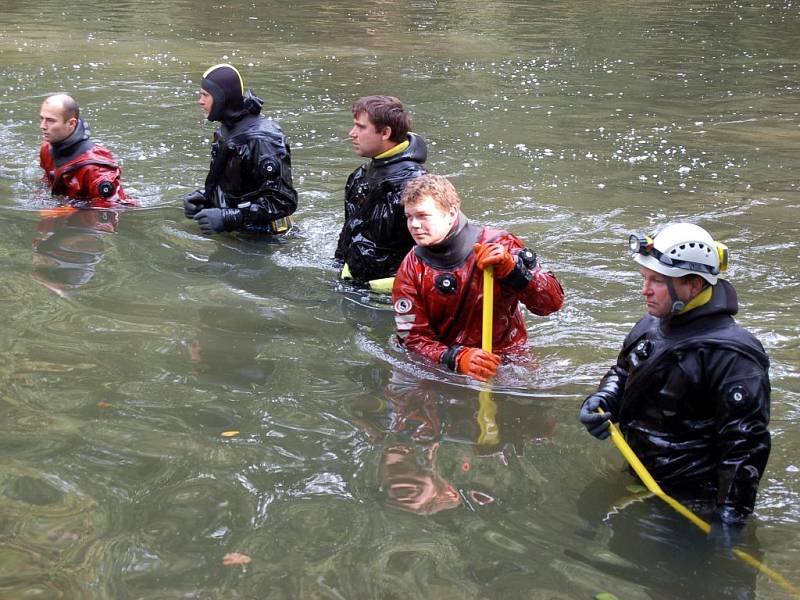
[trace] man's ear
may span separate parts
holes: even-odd
[[[390,140],[392,136],[392,131],[391,127],[387,126],[382,130],[380,134],[382,140]]]
[[[706,283],[705,279],[698,275],[693,275],[691,279],[691,293],[692,297],[693,297],[700,293],[703,289]]]
[[[71,118],[67,120],[67,126],[71,132],[76,128],[78,122],[78,118],[76,117],[71,117]]]

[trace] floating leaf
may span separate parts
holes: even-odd
[[[224,557],[222,562],[223,566],[228,566],[245,565],[251,563],[251,558],[245,554],[237,553],[227,553]]]
[[[470,490],[468,493],[470,498],[475,502],[481,506],[483,506],[494,502],[495,500],[492,496],[475,490]]]
[[[96,404],[97,408],[105,409],[113,407],[114,406],[110,403],[105,401],[101,401]]]
[[[221,433],[221,436],[226,437],[233,437],[239,435],[240,432],[237,430],[232,430],[230,431],[226,431]]]

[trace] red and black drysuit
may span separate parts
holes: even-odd
[[[455,371],[459,354],[465,347],[481,347],[483,284],[482,271],[477,268],[473,247],[475,243],[500,243],[516,258],[516,267],[505,279],[495,281],[492,349],[496,354],[521,349],[528,338],[520,302],[536,315],[547,315],[559,309],[563,301],[563,289],[553,274],[542,270],[533,252],[527,249],[519,238],[507,232],[471,224],[461,213],[455,226],[442,243],[429,247],[415,246],[404,259],[396,275],[392,294],[398,338],[407,348]]]
[[[40,164],[44,171],[43,179],[48,185],[53,195],[62,195],[80,203],[86,202],[90,208],[110,208],[120,204],[136,204],[133,200],[127,199],[121,184],[121,169],[108,149],[90,139],[90,129],[83,119],[79,119],[75,129],[68,137],[59,142],[52,143],[45,141],[40,146]]]

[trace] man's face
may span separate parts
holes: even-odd
[[[643,278],[643,284],[641,292],[645,299],[647,312],[651,315],[660,318],[668,317],[671,313],[673,301],[668,289],[666,276],[645,267],[641,267],[640,272]],[[688,302],[696,293],[694,287],[700,288],[700,284],[693,284],[689,277],[672,278],[677,298],[684,302]]]
[[[40,128],[44,140],[51,143],[57,143],[65,139],[74,131],[77,124],[77,118],[64,119],[63,108],[60,103],[58,103],[47,100],[42,104],[40,112]]]
[[[204,89],[201,88],[198,98],[198,102],[205,116],[207,119],[213,108],[214,99],[212,95]]]
[[[383,457],[380,471],[382,482],[381,487],[385,490],[389,504],[398,508],[414,513],[426,515],[434,514],[441,511],[458,507],[461,503],[461,498],[457,489],[437,473],[435,469],[423,468],[417,462],[414,452],[408,446],[396,445],[387,449]]]
[[[395,144],[390,141],[391,128],[387,127],[379,132],[369,118],[366,112],[361,112],[354,117],[353,122],[353,126],[349,132],[349,136],[352,142],[354,150],[360,156],[368,158],[373,158],[392,148]]]
[[[407,226],[415,242],[421,246],[430,246],[441,242],[448,234],[457,220],[458,212],[457,208],[451,208],[445,211],[441,209],[430,195],[422,195],[418,201],[405,207]]]

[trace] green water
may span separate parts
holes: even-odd
[[[605,590],[621,598],[789,598],[766,577],[710,551],[701,536],[655,501],[638,498],[612,444],[592,440],[577,421],[577,407],[615,358],[623,336],[643,312],[638,278],[624,246],[629,233],[681,218],[703,225],[732,249],[730,279],[740,292],[740,322],[761,338],[771,357],[773,449],[746,545],[794,583],[800,550],[800,391],[798,222],[800,12],[794,2],[433,2],[117,2],[102,9],[5,0],[0,5],[0,255],[3,267],[0,387],[0,598],[589,598]],[[520,234],[558,276],[568,294],[564,309],[550,318],[528,317],[535,360],[501,369],[495,387],[500,443],[479,444],[478,388],[410,357],[392,344],[393,323],[387,306],[338,287],[331,259],[341,224],[344,181],[359,162],[347,139],[352,101],[370,93],[392,93],[409,104],[417,131],[429,140],[429,169],[452,178],[472,219]],[[280,245],[203,237],[182,214],[179,197],[203,183],[212,131],[195,103],[201,72],[220,61],[235,63],[291,139],[300,236]],[[56,204],[39,184],[37,112],[43,97],[58,90],[75,94],[93,131],[123,163],[125,189],[143,205],[134,211],[56,217],[40,212]],[[420,512],[400,510],[390,492],[397,483],[414,483]],[[222,566],[223,557],[236,551],[252,558],[245,566]],[[415,428],[427,419],[436,434]]]

